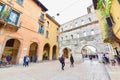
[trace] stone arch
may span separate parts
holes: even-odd
[[[52,60],[58,59],[57,58],[57,51],[56,53],[57,49],[57,46],[55,44],[52,49]]]
[[[63,48],[62,46],[59,52],[59,56],[62,56],[63,52],[63,51],[66,47],[69,51],[70,52],[72,52],[73,51],[71,47],[72,46],[64,46]]]
[[[30,44],[29,54],[30,62],[36,62],[37,60],[37,55],[38,47],[38,43],[36,42],[34,42]]]
[[[97,49],[95,50],[98,51],[99,51],[98,47],[93,44],[85,44],[81,46],[80,49],[80,54],[82,51],[83,47],[88,46],[92,46]]]
[[[47,43],[44,45],[43,52],[43,58],[41,59],[45,60],[49,60],[50,56],[50,45],[51,44]]]
[[[84,44],[84,45],[80,47],[80,53],[81,53],[83,58],[90,56],[92,56],[94,59],[96,56],[97,51],[99,51],[99,47],[93,44]],[[82,49],[87,46],[91,46],[95,48],[96,49],[96,53],[94,54],[90,54],[92,53],[87,54],[88,52],[85,54],[82,53]],[[98,56],[98,55],[97,54],[97,56]]]
[[[67,58],[69,58],[70,54],[72,50],[70,46],[65,46],[67,47],[62,47],[62,50],[61,48],[60,53],[61,51],[60,56],[63,55]]]
[[[9,37],[9,39],[8,37],[5,41],[3,52],[1,59],[4,61],[6,61],[6,57],[9,55],[12,56],[11,64],[12,62],[12,64],[16,64],[18,60],[19,55],[20,55],[19,51],[21,44],[21,39]]]

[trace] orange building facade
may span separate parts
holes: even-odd
[[[12,63],[14,64],[18,63],[18,64],[23,62],[23,57],[26,55],[28,55],[30,59],[31,62],[34,62],[34,59],[37,58],[37,61],[50,60],[57,59],[58,51],[58,43],[57,39],[58,35],[57,29],[58,30],[60,25],[51,17],[49,16],[51,15],[46,14],[47,9],[48,10],[42,3],[37,0],[0,0],[0,56],[3,61],[7,60],[5,59],[7,55],[11,55],[12,57]],[[49,25],[49,29],[48,27]]]

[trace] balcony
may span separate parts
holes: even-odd
[[[16,32],[21,26],[22,23],[20,21],[16,24],[12,24],[14,23],[7,21],[9,20],[6,20],[1,17],[0,18],[0,29],[3,29],[7,31],[12,31]]]
[[[19,19],[20,13],[15,12],[17,11],[12,10],[12,8],[8,8],[10,9],[5,9],[1,12],[0,13],[0,29],[3,28],[4,30],[11,31],[16,31],[20,28],[22,23],[19,21]]]

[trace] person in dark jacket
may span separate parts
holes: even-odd
[[[6,59],[9,65],[10,63],[11,65],[12,56],[10,55],[9,54],[6,58]]]
[[[63,54],[61,57],[61,58],[62,70],[64,70],[65,62],[65,58]]]
[[[71,53],[70,58],[70,63],[71,61],[70,67],[74,67],[74,59]]]
[[[27,57],[27,55],[25,55],[23,59],[23,66],[27,67],[25,66],[27,66],[27,61],[26,63]]]

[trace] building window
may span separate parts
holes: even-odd
[[[67,40],[67,35],[66,38]]]
[[[77,38],[80,38],[79,32],[77,35]]]
[[[106,20],[107,23],[109,27],[112,27],[114,25],[114,21],[112,15],[109,16],[111,17],[107,17]]]
[[[10,10],[10,15],[8,19],[8,23],[9,22],[13,24],[17,25],[20,14],[21,13],[18,13],[14,11],[11,9]]]
[[[49,21],[47,21],[46,26],[49,27]]]
[[[93,35],[95,34],[95,33],[93,29],[91,31],[92,36]]]
[[[5,5],[1,4],[0,5],[0,12],[2,12],[4,8]]]
[[[58,42],[59,37],[57,35],[56,41]]]
[[[84,36],[88,36],[87,35],[85,31],[83,32]]]
[[[50,37],[49,36],[49,32],[47,30],[46,32],[46,38]]]
[[[63,37],[61,37],[61,40],[63,40]]]
[[[71,35],[71,39],[73,39],[73,35]]]
[[[0,17],[1,15],[1,14],[5,6],[6,5],[0,4]]]
[[[17,3],[21,5],[23,5],[23,0],[16,0]]]
[[[78,25],[78,23],[76,21],[75,24],[76,28]]]
[[[39,27],[38,31],[40,34],[44,34],[44,27],[41,25],[39,25]]]
[[[118,1],[120,5],[120,0],[118,0]]]
[[[41,11],[40,17],[40,21],[44,22],[45,21],[44,16],[44,15]]]
[[[84,21],[82,19],[81,21],[82,25],[84,25]]]
[[[57,28],[57,32],[59,32],[59,28]]]
[[[90,22],[91,22],[91,18],[88,18]]]

